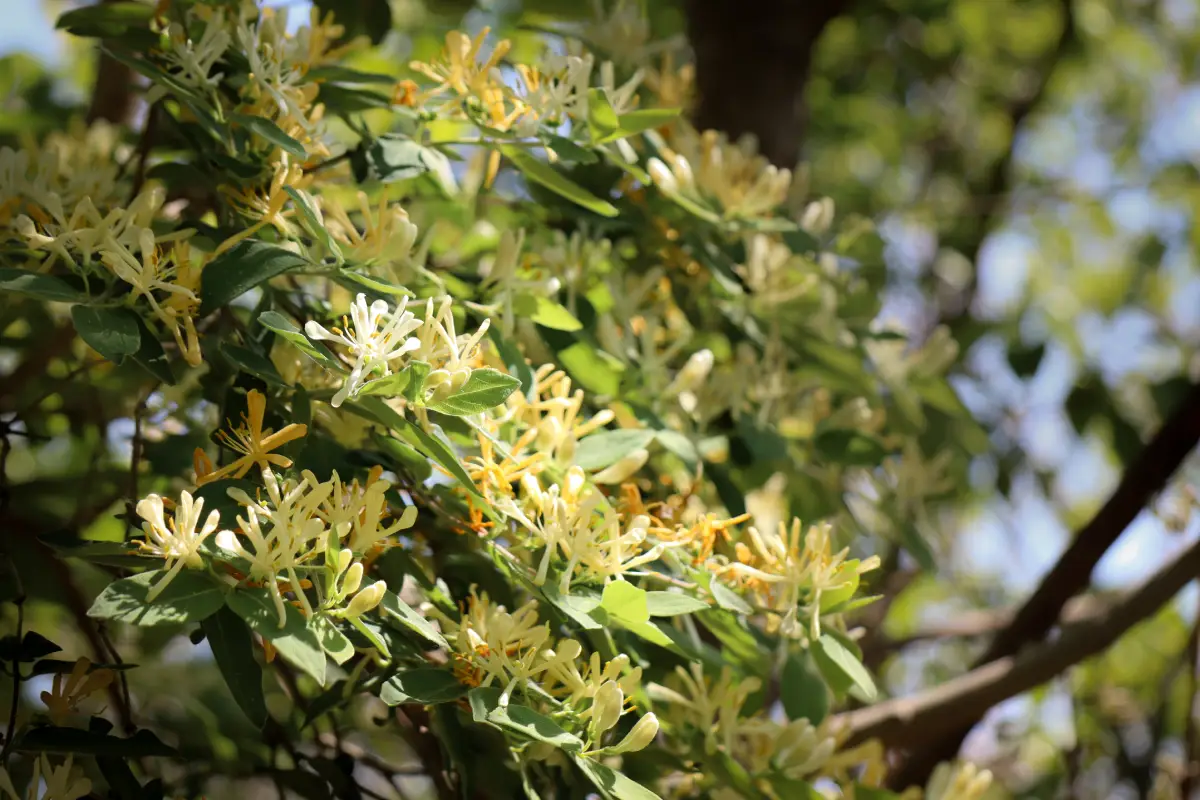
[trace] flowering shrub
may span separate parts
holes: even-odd
[[[427,790],[445,797],[817,797],[885,798],[878,746],[845,747],[833,704],[877,695],[846,618],[872,600],[861,588],[879,562],[862,548],[867,535],[897,538],[922,562],[931,558],[919,530],[952,454],[925,454],[920,434],[930,423],[953,428],[968,449],[977,433],[942,376],[955,348],[940,335],[917,347],[874,325],[882,277],[877,238],[862,220],[836,220],[831,201],[806,199],[803,181],[757,157],[753,144],[693,130],[679,114],[690,79],[624,4],[531,63],[512,63],[509,42],[451,32],[440,55],[413,63],[407,80],[358,70],[345,60],[369,47],[318,11],[293,33],[286,14],[235,0],[102,4],[65,13],[59,27],[94,37],[148,84],[143,128],[79,127],[0,153],[0,256],[7,336],[31,353],[44,326],[69,332],[56,360],[100,389],[106,422],[133,420],[132,495],[121,531],[54,541],[62,555],[115,567],[86,614],[107,627],[155,628],[208,649],[242,715],[272,747],[232,758],[191,754],[191,770],[152,766],[186,751],[178,732],[128,716],[123,737],[87,701],[139,676],[131,664],[48,661],[58,646],[34,631],[4,642],[16,676],[57,671],[45,708],[7,733],[4,759],[36,758],[25,795],[5,771],[0,793],[41,798],[199,796],[213,776],[267,775],[305,796],[361,797],[352,750],[340,740],[361,697],[396,709],[373,735],[404,738],[420,760]],[[939,773],[927,797],[978,797],[989,778],[970,769]],[[40,411],[7,423],[20,452],[37,455]]]

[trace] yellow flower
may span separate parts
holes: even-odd
[[[46,704],[50,718],[57,725],[63,725],[71,715],[79,710],[79,703],[94,693],[106,689],[115,677],[113,670],[101,668],[89,671],[91,663],[88,659],[80,657],[76,662],[69,676],[59,673],[54,676],[51,691],[41,693],[41,699]]]
[[[42,754],[35,760],[33,771],[24,800],[75,800],[90,794],[92,787],[91,781],[85,777],[82,768],[73,766],[73,756],[69,755],[59,767],[54,768],[46,755]],[[0,798],[9,798],[13,800],[22,800],[15,787],[7,770],[0,768]]]
[[[277,432],[263,429],[263,421],[266,405],[266,397],[257,390],[251,390],[247,395],[248,414],[242,416],[243,423],[230,434],[220,430],[218,436],[224,445],[243,454],[226,466],[214,471],[205,470],[204,475],[197,469],[197,484],[202,485],[227,477],[240,478],[246,475],[253,466],[265,471],[272,465],[287,468],[293,462],[284,456],[270,452],[307,434],[307,425],[292,422]],[[202,451],[197,449],[196,465],[202,469],[210,466]]]
[[[164,520],[164,501],[158,494],[152,494],[141,500],[136,507],[137,512],[144,520],[142,527],[146,537],[139,545],[143,551],[165,559],[167,574],[154,585],[147,594],[147,601],[153,601],[179,572],[183,567],[200,568],[203,564],[199,550],[200,546],[219,526],[219,511],[211,511],[201,529],[197,530],[204,504],[204,498],[194,499],[189,492],[183,491],[172,520]]]

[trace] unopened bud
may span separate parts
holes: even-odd
[[[657,717],[654,713],[648,713],[642,716],[630,731],[617,745],[608,749],[609,753],[615,754],[640,751],[649,745],[657,735],[659,728]]]
[[[358,617],[370,611],[379,605],[387,589],[386,581],[379,580],[356,594],[347,607],[345,613],[345,617]]]
[[[349,566],[345,573],[342,583],[342,591],[343,595],[347,595],[352,594],[357,591],[361,583],[363,575],[363,567],[361,562],[355,562]]]
[[[624,702],[624,694],[618,684],[613,681],[606,681],[597,690],[593,701],[591,726],[594,737],[598,737],[602,734],[616,725],[621,715]]]

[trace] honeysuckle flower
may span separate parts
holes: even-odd
[[[206,469],[203,475],[197,471],[197,484],[202,485],[227,477],[242,478],[254,467],[268,472],[271,465],[285,468],[291,466],[291,460],[273,451],[287,443],[307,435],[307,425],[300,423],[290,423],[276,432],[263,428],[266,405],[266,397],[255,388],[247,393],[248,412],[242,415],[242,424],[230,432],[219,431],[217,435],[223,444],[241,455],[227,466],[211,471],[202,450],[197,449],[196,464]]]
[[[609,680],[603,683],[597,690],[593,699],[592,706],[580,717],[590,717],[589,728],[589,736],[592,741],[598,741],[602,734],[616,725],[623,712],[624,701],[624,694],[616,681]]]
[[[237,517],[238,533],[248,541],[250,548],[243,545],[238,535],[231,531],[222,531],[215,540],[219,547],[249,561],[249,577],[264,583],[271,593],[277,611],[280,628],[286,624],[286,609],[280,586],[280,576],[286,576],[290,588],[305,613],[311,615],[312,609],[295,568],[316,558],[321,550],[318,546],[328,529],[315,512],[332,490],[328,484],[311,484],[308,473],[297,482],[291,479],[280,481],[270,469],[263,469],[263,478],[268,497],[264,502],[251,497],[238,488],[230,488],[227,494],[243,506],[246,515]]]
[[[925,790],[924,795],[925,800],[979,800],[987,791],[993,780],[992,772],[985,770],[981,770],[974,764],[968,762],[959,764],[943,763],[938,765]]]
[[[433,368],[426,380],[425,389],[427,397],[434,399],[447,396],[458,390],[468,379],[480,356],[479,349],[480,343],[490,324],[490,320],[485,319],[474,334],[457,335],[451,298],[446,297],[434,312],[434,298],[427,299],[424,322],[415,330],[419,344],[412,352],[411,359],[429,363]]]
[[[541,655],[548,664],[542,683],[545,690],[553,694],[564,696],[565,702],[575,705],[594,697],[600,686],[607,682],[615,681],[626,695],[633,694],[639,687],[642,671],[641,666],[631,668],[629,656],[620,653],[608,662],[602,662],[599,653],[593,652],[581,669],[578,660],[583,650],[578,641],[571,639],[561,639],[554,648],[544,650]]]
[[[396,203],[389,203],[386,192],[382,193],[373,209],[365,192],[359,191],[356,196],[362,231],[350,218],[344,206],[331,196],[320,197],[320,207],[325,216],[326,227],[331,237],[338,242],[345,258],[352,262],[369,264],[381,261],[402,262],[408,259],[418,236],[418,227],[410,221],[407,212]]]
[[[200,527],[200,522],[204,504],[204,498],[194,499],[188,491],[182,491],[172,519],[164,520],[164,503],[162,497],[153,493],[137,503],[136,511],[143,519],[144,541],[139,542],[139,547],[145,552],[164,559],[167,572],[147,593],[147,600],[152,602],[175,577],[183,567],[203,568],[203,561],[200,554],[200,546],[219,526],[219,512],[213,509]]]
[[[573,461],[579,439],[611,422],[615,415],[610,409],[602,409],[586,420],[580,418],[585,397],[582,389],[573,389],[570,378],[553,364],[544,364],[536,369],[529,392],[515,392],[509,396],[499,420],[503,422],[513,421],[536,433],[536,438],[532,443],[536,452],[565,464]],[[514,444],[514,452],[521,449]]]
[[[0,797],[5,797],[11,800],[76,800],[91,793],[92,787],[91,781],[85,777],[83,769],[73,765],[73,756],[70,755],[56,768],[45,754],[40,754],[34,762],[32,774],[24,797],[17,793],[11,777],[6,769],[0,768]]]
[[[407,298],[403,299],[394,311],[389,309],[388,303],[382,299],[376,300],[368,307],[365,294],[359,294],[351,307],[349,320],[343,319],[344,329],[335,328],[331,331],[313,320],[306,323],[305,332],[311,339],[335,342],[345,347],[352,362],[351,372],[329,404],[337,408],[348,398],[355,396],[373,375],[384,377],[393,373],[393,364],[403,356],[420,350],[422,341],[409,335],[423,326],[413,313],[406,310]]]
[[[549,624],[538,624],[537,601],[532,599],[511,614],[502,606],[492,603],[486,593],[477,594],[472,587],[465,613],[456,621],[430,605],[429,610],[439,621],[453,645],[456,664],[455,670],[461,682],[474,686],[486,686],[497,683],[505,687],[505,695],[509,694],[513,686],[537,676],[549,667],[542,654],[549,637]]]
[[[115,674],[112,670],[104,668],[92,669],[90,660],[81,657],[75,663],[70,674],[56,673],[53,678],[51,690],[42,692],[40,696],[47,709],[48,716],[55,725],[63,725],[69,720],[70,716],[79,710],[79,704],[89,696],[107,688],[115,678]]]
[[[511,94],[505,86],[497,66],[512,47],[508,40],[500,40],[489,56],[480,61],[483,43],[491,29],[486,27],[473,39],[459,31],[450,31],[445,38],[445,47],[439,59],[432,62],[412,61],[410,68],[434,80],[437,84],[423,92],[418,100],[439,100],[442,113],[461,111],[469,100],[474,100],[487,111],[487,124],[501,130],[507,129],[521,114],[522,106],[507,111],[505,100]]]
[[[216,9],[205,25],[198,41],[191,39],[183,26],[177,22],[170,23],[167,30],[167,47],[160,49],[161,56],[176,67],[175,77],[182,83],[196,89],[208,91],[218,86],[224,76],[222,72],[213,72],[213,68],[222,58],[234,39],[227,28],[222,10]]]
[[[622,115],[634,110],[637,106],[637,90],[644,76],[644,71],[639,69],[624,83],[619,86],[616,83],[614,67],[613,63],[607,61],[601,64],[599,88],[604,91],[605,95],[616,114]]]

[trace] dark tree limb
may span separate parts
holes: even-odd
[[[1200,440],[1200,385],[1193,385],[1171,417],[1127,469],[1115,491],[1085,527],[1078,532],[1071,544],[1010,622],[993,640],[987,651],[975,663],[976,667],[997,663],[1014,655],[1024,646],[1043,640],[1055,625],[1068,601],[1088,587],[1095,566],[1120,535],[1163,487]],[[939,739],[923,738],[924,744],[897,773],[894,785],[924,784],[937,763],[953,758],[971,727],[979,721],[990,705],[970,714],[947,714],[945,720],[957,720],[957,728],[938,728],[944,732]],[[915,751],[910,738],[905,742],[911,753]],[[965,705],[958,708],[959,712],[972,707]]]
[[[89,125],[101,119],[118,125],[125,123],[132,114],[134,106],[134,96],[135,78],[132,68],[102,51],[98,54],[97,74],[85,122]],[[118,0],[101,0],[101,2],[115,2]]]
[[[759,0],[749,3],[737,0],[688,0],[686,7],[688,35],[695,54],[698,101],[693,120],[699,130],[716,129],[735,139],[748,132],[757,138],[760,151],[772,164],[791,169],[797,165],[806,121],[803,94],[809,74],[813,50],[825,25],[848,8],[851,0]]]
[[[1195,543],[1122,600],[1062,629],[1060,637],[1028,649],[1018,655],[1010,655],[988,662],[959,677],[914,696],[898,698],[839,715],[835,722],[850,727],[850,745],[877,737],[886,745],[902,745],[926,752],[940,740],[947,740],[999,703],[1045,683],[1077,663],[1102,652],[1134,626],[1152,615],[1200,573],[1200,542]]]

